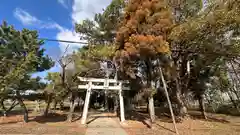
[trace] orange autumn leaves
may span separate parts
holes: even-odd
[[[166,36],[169,29],[172,25],[171,11],[169,9],[166,5],[165,0],[129,0],[128,4],[125,10],[124,19],[119,29],[117,34],[116,41],[120,49],[119,48],[120,53],[120,57],[129,57],[133,56],[144,57],[152,57],[159,53],[169,53],[170,51],[168,43],[166,41]]]
[[[164,41],[162,36],[157,36],[149,35],[143,36],[145,35],[138,35],[132,34],[130,38],[129,37],[129,42],[126,42],[124,48],[126,51],[130,53],[130,55],[134,55],[138,54],[143,55],[149,55],[159,53],[165,53],[169,52],[169,47],[166,41]]]

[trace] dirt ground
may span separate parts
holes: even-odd
[[[66,134],[73,135],[84,135],[87,128],[79,126],[78,120],[71,123],[66,121],[67,119],[67,115],[63,114],[51,114],[46,118],[38,114],[39,115],[34,114],[30,114],[29,122],[27,123],[23,123],[22,120],[23,119],[22,115],[14,115],[6,117],[1,117],[0,120],[0,134],[52,134],[57,135],[55,134],[68,135]]]
[[[0,134],[54,134],[83,135],[86,133],[87,127],[81,126],[79,123],[78,116],[74,117],[74,122],[70,123],[71,122],[66,122],[67,117],[66,113],[57,112],[59,114],[52,114],[47,118],[43,117],[39,114],[30,113],[30,123],[22,123],[22,115],[14,114],[16,115],[11,115],[7,117],[0,117]],[[198,117],[197,113],[190,116],[181,123],[177,123],[177,127],[179,131],[180,135],[240,135],[240,117],[230,116],[218,114],[208,114],[208,120],[204,120]],[[127,120],[120,126],[130,135],[174,135],[174,130],[173,125],[170,118],[165,116],[160,116],[156,118],[156,123],[152,125],[152,129],[148,127],[149,123],[148,120],[144,120],[144,118],[138,117],[138,118],[134,116],[135,118],[126,117]],[[112,119],[120,123],[118,117],[112,117]]]
[[[181,122],[177,123],[177,128],[179,132],[180,135],[240,135],[240,117],[223,115],[224,114],[208,114],[208,119],[206,120],[200,118],[200,113],[195,111],[196,112],[190,112],[190,116],[189,116]],[[124,129],[128,132],[129,135],[173,135],[175,134],[174,126],[173,126],[171,118],[165,116],[161,116],[156,119],[156,123],[151,125],[149,123],[147,120],[128,120],[127,119],[126,124],[123,125]],[[148,126],[152,126],[152,130],[151,128],[145,128]]]

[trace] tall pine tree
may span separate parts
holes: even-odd
[[[145,86],[146,90],[150,92],[149,99],[149,107],[150,114],[152,122],[154,119],[154,112],[153,99],[152,94],[155,88],[153,87],[152,82],[154,79],[154,64],[155,60],[159,60],[159,56],[170,55],[170,48],[168,43],[166,40],[167,36],[172,25],[172,17],[171,12],[165,0],[129,0],[125,10],[124,18],[118,31],[116,39],[117,44],[118,48],[116,55],[118,61],[122,68],[121,68],[126,74],[132,78],[135,78],[138,73],[137,69],[141,68],[142,73],[141,74],[146,77],[143,81],[146,82]],[[139,67],[139,62],[143,63],[144,67]]]

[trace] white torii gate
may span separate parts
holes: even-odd
[[[119,92],[120,108],[120,118],[121,122],[124,122],[125,120],[124,107],[124,103],[122,94],[122,90],[130,90],[130,88],[128,87],[124,87],[122,81],[118,81],[114,79],[108,79],[90,78],[78,77],[78,79],[82,82],[88,82],[88,84],[84,85],[78,85],[78,88],[81,89],[85,89],[87,90],[85,99],[83,112],[81,122],[81,124],[85,124],[86,122],[88,112],[89,104],[90,97],[92,89],[99,90],[117,90]],[[92,83],[100,83],[99,82],[104,84],[102,85],[95,85]],[[109,85],[111,83],[116,85],[112,86]]]

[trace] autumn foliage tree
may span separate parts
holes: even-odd
[[[121,66],[121,70],[125,72],[128,76],[132,78],[136,78],[138,72],[139,66],[136,65],[139,61],[145,65],[141,73],[146,78],[142,80],[146,82],[144,85],[146,91],[153,92],[154,87],[150,84],[153,80],[154,76],[153,72],[154,68],[154,62],[160,58],[159,56],[169,56],[170,52],[170,48],[166,38],[172,25],[172,19],[171,12],[165,0],[129,0],[125,10],[124,19],[118,31],[117,35],[116,40],[118,47],[116,55],[116,59]],[[153,100],[152,96],[149,96],[149,104],[152,105],[149,109],[152,122],[154,119],[154,113],[153,104]]]

